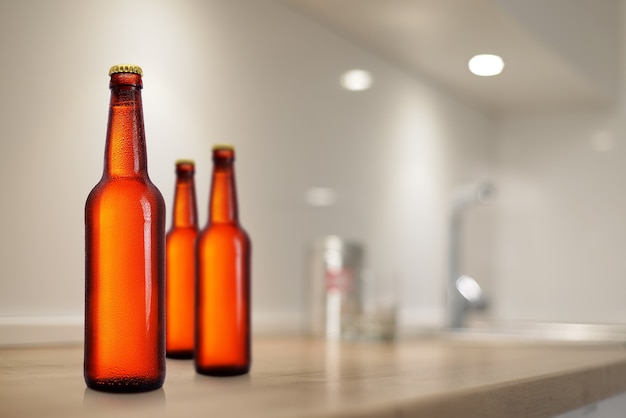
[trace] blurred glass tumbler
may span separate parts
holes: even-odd
[[[380,340],[385,341],[394,339],[396,334],[398,293],[398,287],[399,281],[397,275],[393,274],[381,274],[369,269],[365,269],[361,275],[361,289],[359,325],[359,338],[367,340]]]
[[[360,278],[364,256],[364,249],[359,243],[349,242],[337,236],[328,236],[315,241],[311,247],[310,260],[310,272],[309,333],[313,336],[336,340],[343,338],[351,339],[357,337],[360,306]]]
[[[385,341],[394,339],[396,332],[396,320],[398,287],[398,281],[395,275],[381,275],[363,267],[365,263],[365,252],[363,246],[356,242],[347,241],[337,236],[328,236],[317,240],[311,245],[310,256],[309,332],[312,336],[325,338],[329,340],[376,340]]]

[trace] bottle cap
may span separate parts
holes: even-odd
[[[189,164],[193,165],[195,164],[195,160],[191,159],[179,159],[175,161],[175,163],[176,165],[181,164]]]
[[[234,151],[234,146],[230,144],[215,144],[213,147],[213,151],[218,150],[230,150]]]
[[[133,73],[138,74],[143,77],[143,72],[140,66],[127,64],[123,64],[121,65],[115,65],[110,68],[109,72],[109,76],[116,73]]]
[[[195,164],[194,160],[188,159],[177,159],[175,166],[175,171],[177,175],[183,175],[189,177],[193,175],[195,171]]]

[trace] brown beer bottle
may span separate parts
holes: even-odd
[[[86,260],[84,375],[87,386],[93,389],[115,392],[136,392],[157,389],[163,385],[165,374],[165,292],[165,205],[161,194],[148,177],[141,93],[142,85],[142,70],[136,66],[123,65],[112,67],[109,72],[111,93],[103,175],[88,197],[85,208]]]
[[[193,161],[187,160],[178,160],[176,164],[176,182],[172,225],[166,237],[166,355],[171,358],[188,359],[192,358],[194,349],[195,263],[195,243],[198,233],[196,197],[194,179],[195,165]]]
[[[195,366],[198,373],[216,376],[224,376],[244,374],[249,371],[251,359],[250,298],[250,274],[251,244],[248,236],[239,223],[234,167],[235,152],[232,146],[217,145],[213,149],[213,167],[208,224],[201,232],[197,241],[196,341],[195,356]]]

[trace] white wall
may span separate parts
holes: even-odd
[[[109,92],[107,70],[113,64],[131,62],[144,68],[144,106],[150,175],[170,206],[173,196],[175,158],[197,159],[197,185],[202,225],[206,221],[211,145],[216,142],[233,142],[238,148],[237,168],[241,219],[253,239],[253,307],[257,330],[298,329],[303,316],[305,248],[310,239],[330,232],[365,241],[374,269],[402,274],[404,319],[410,323],[437,322],[443,317],[447,202],[453,186],[489,176],[490,122],[480,114],[290,10],[270,0],[236,0],[36,1],[6,0],[0,3],[0,89],[3,93],[0,109],[0,197],[0,342],[80,338],[84,283],[83,207],[86,196],[101,175]],[[358,66],[374,73],[374,88],[360,93],[342,90],[338,83],[341,72]],[[337,205],[322,209],[305,205],[304,190],[316,186],[332,187],[338,194]]]
[[[626,167],[626,144],[622,129],[614,124],[620,119],[604,114],[579,113],[507,119],[500,124],[497,145],[498,179],[499,197],[495,223],[494,252],[494,283],[497,287],[496,314],[505,319],[624,323],[626,319],[626,304],[623,297],[626,292],[626,223],[623,218],[626,213]]]
[[[608,323],[626,323],[626,202],[626,74],[622,71],[620,76],[619,103],[614,108],[587,112],[553,112],[540,115],[521,115],[505,117],[495,125],[494,157],[500,195],[495,213],[493,242],[494,246],[492,275],[496,296],[493,316],[506,320]],[[626,44],[622,31],[620,60],[623,69],[626,57]],[[622,6],[620,19],[624,28],[626,9]]]

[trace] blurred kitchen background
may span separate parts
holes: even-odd
[[[253,315],[255,333],[302,332],[307,310],[307,250],[313,238],[333,234],[362,242],[367,250],[367,265],[380,274],[400,277],[400,328],[404,332],[444,326],[451,206],[458,193],[488,181],[496,192],[486,205],[468,205],[463,211],[459,269],[477,280],[490,297],[487,317],[495,320],[626,324],[626,76],[624,72],[626,7],[618,0],[101,0],[1,0],[0,5],[0,107],[0,343],[81,340],[84,293],[84,201],[101,176],[109,97],[107,70],[115,63],[135,63],[144,68],[144,108],[150,176],[163,194],[169,210],[173,200],[175,159],[192,157],[197,163],[196,181],[201,225],[206,223],[212,144],[222,141],[236,145],[240,218],[253,240]],[[499,53],[506,63],[501,76],[477,77],[467,70],[467,60],[479,53]],[[369,90],[350,91],[342,86],[342,75],[352,69],[367,70],[373,79]]]

